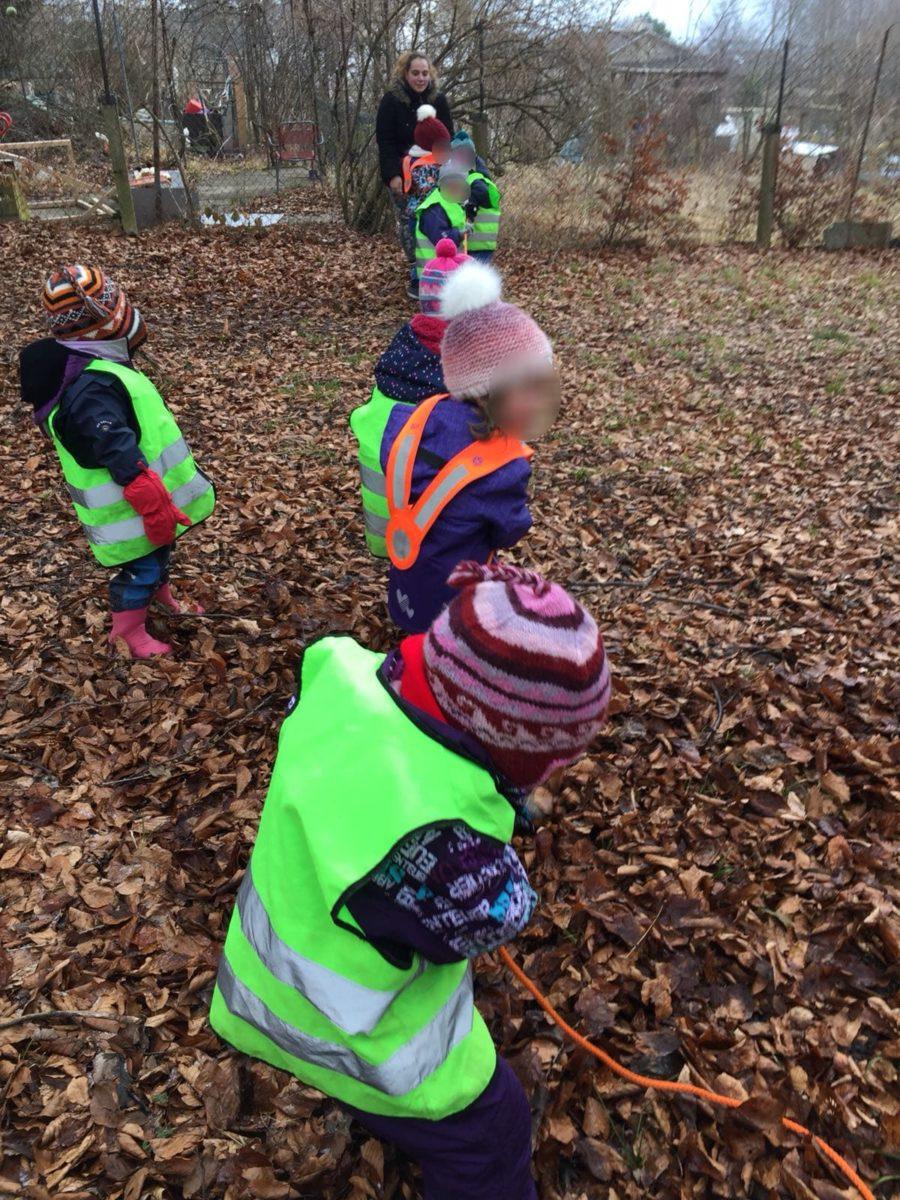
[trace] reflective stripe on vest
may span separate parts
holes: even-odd
[[[99,525],[83,525],[84,532],[91,545],[110,546],[142,537],[144,531],[143,517],[136,516],[116,522]],[[211,490],[211,484],[206,478],[198,473],[184,484],[171,492],[172,503],[182,510],[193,501]]]
[[[418,406],[394,441],[387,465],[389,519],[386,538],[389,557],[396,568],[406,570],[415,563],[426,535],[449,502],[471,483],[490,474],[518,458],[530,458],[534,452],[522,442],[498,432],[484,440],[474,442],[456,454],[434,477],[415,504],[410,503],[414,465],[427,421],[444,394],[432,397]]]
[[[383,473],[360,463],[360,469],[361,481],[364,486],[377,495],[382,496],[386,496],[386,481]]]
[[[479,209],[474,219],[472,232],[468,239],[468,249],[470,253],[492,251],[496,249],[501,215],[498,210]]]
[[[345,1045],[316,1038],[289,1024],[275,1014],[264,1002],[239,980],[224,954],[217,974],[217,987],[230,1013],[245,1021],[286,1053],[305,1062],[333,1071],[390,1096],[405,1096],[442,1065],[454,1047],[468,1035],[472,1028],[473,1010],[472,969],[470,965],[455,990],[437,1014],[387,1059],[380,1063],[370,1062]]]
[[[124,499],[124,489],[114,482],[83,489],[67,484],[67,489],[73,501],[87,508],[101,508]],[[190,451],[182,436],[166,448],[158,457],[148,464],[150,469],[162,478],[167,471],[180,464],[190,456]]]
[[[348,979],[296,952],[278,937],[253,882],[251,862],[247,869],[236,901],[243,933],[263,963],[275,978],[299,991],[332,1022],[348,1034],[371,1033],[396,998],[424,969],[424,960],[419,960],[419,968],[400,989],[388,990],[372,989]]]

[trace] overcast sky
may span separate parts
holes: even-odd
[[[698,23],[711,14],[714,9],[715,0],[625,0],[620,13],[621,18],[634,17],[646,12],[663,21],[678,39],[682,39],[695,31]]]

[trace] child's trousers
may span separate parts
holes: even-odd
[[[352,1116],[381,1140],[395,1144],[404,1154],[420,1163],[424,1181],[424,1200],[538,1200],[531,1172],[531,1114],[528,1100],[509,1064],[499,1057],[494,1075],[482,1095],[461,1112],[438,1121],[416,1118],[395,1118],[373,1115],[347,1107]]]
[[[147,608],[158,588],[168,581],[170,560],[173,547],[167,544],[142,557],[125,564],[110,582],[109,593],[111,612],[117,612]]]

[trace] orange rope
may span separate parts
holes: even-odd
[[[692,1095],[711,1104],[734,1109],[739,1108],[743,1101],[692,1084],[652,1078],[636,1073],[621,1065],[607,1053],[580,1034],[564,1020],[537,986],[514,960],[504,946],[498,951],[502,960],[515,977],[531,994],[543,1010],[573,1042],[596,1058],[620,1077],[640,1087],[665,1092]],[[874,1194],[848,1162],[829,1145],[802,1125],[782,1116],[782,1125],[796,1134],[812,1138],[813,1143],[823,1155],[831,1161],[858,1190],[864,1200],[876,1200]]]

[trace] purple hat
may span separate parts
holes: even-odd
[[[532,788],[545,781],[558,767],[568,765],[583,754],[605,720],[612,685],[601,634],[589,613],[561,587],[542,578],[538,573],[507,565],[464,562],[455,569],[448,582],[461,590],[431,625],[424,642],[425,675],[439,707],[448,722],[472,736],[484,747],[495,767],[517,786]]]

